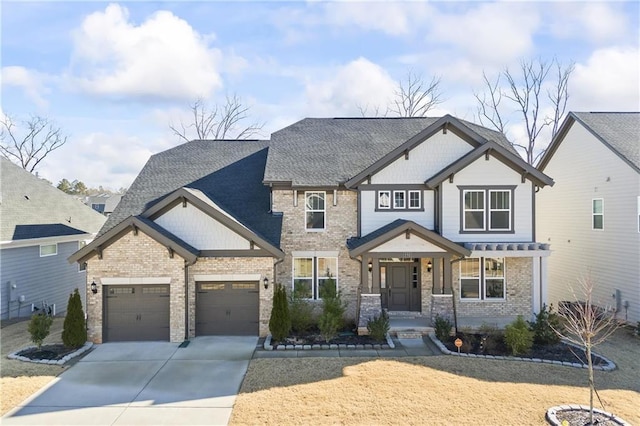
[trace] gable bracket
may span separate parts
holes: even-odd
[[[525,173],[524,171],[521,177],[521,183],[523,183],[524,185],[527,175],[529,174],[525,171]]]
[[[491,149],[488,149],[485,153],[485,160],[488,161],[489,161],[491,152]]]
[[[169,258],[173,259],[174,257],[174,251],[171,247],[167,247],[169,256]]]
[[[102,248],[100,247],[96,247],[94,250],[97,254],[99,260],[102,260],[103,256]]]
[[[407,160],[409,159],[409,151],[408,149],[404,151],[404,155],[406,161]]]
[[[443,134],[447,134],[448,123],[446,121],[443,126]]]
[[[138,227],[132,224],[131,227],[133,231],[134,236],[137,236],[138,234]]]
[[[406,230],[405,234],[405,238],[408,239],[410,239],[410,236],[411,234],[409,230]]]
[[[187,207],[187,201],[186,197],[182,197],[181,200],[182,198],[182,207],[185,208]]]
[[[371,184],[371,175],[368,175],[367,178],[367,183],[370,184]]]
[[[453,183],[454,181],[454,175],[453,172],[450,176],[449,174],[449,183]]]
[[[253,240],[251,240],[250,243],[250,249],[253,250],[254,250],[255,244]]]

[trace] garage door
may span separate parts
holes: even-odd
[[[259,327],[259,282],[198,282],[196,297],[196,335],[258,335]]]
[[[169,341],[169,285],[139,285],[119,286],[106,286],[105,313],[104,321],[105,325],[105,341],[152,341],[156,340]]]

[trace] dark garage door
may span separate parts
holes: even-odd
[[[259,329],[259,282],[198,282],[196,298],[196,335],[258,335]]]
[[[107,286],[105,292],[106,296],[105,303],[105,341],[153,341],[158,340],[169,341],[169,285],[139,285],[119,286]]]

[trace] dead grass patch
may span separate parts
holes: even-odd
[[[435,424],[505,424],[536,425],[545,424],[544,415],[549,407],[565,403],[589,404],[586,370],[543,364],[437,356],[433,357],[386,359],[368,359],[346,358],[257,359],[252,361],[233,410],[231,424]],[[596,385],[605,404],[605,409],[618,415],[633,424],[640,424],[640,415],[637,409],[640,404],[640,340],[629,335],[628,330],[621,330],[598,350],[614,360],[619,368],[612,372],[596,372]]]

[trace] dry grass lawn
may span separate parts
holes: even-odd
[[[233,410],[231,424],[327,424],[480,425],[484,424],[545,425],[545,411],[552,406],[570,403],[588,404],[587,371],[579,369],[532,363],[459,358],[450,356],[383,359],[344,358],[257,359],[252,361]],[[596,350],[615,361],[619,368],[612,372],[596,372],[596,385],[607,410],[620,416],[632,424],[640,424],[640,340],[624,328]]]
[[[27,330],[28,321],[23,321],[4,327],[0,331],[0,352],[1,356],[0,367],[0,415],[3,415],[52,380],[58,375],[64,371],[66,367],[39,364],[7,359],[7,355],[17,350],[33,345]],[[49,335],[43,344],[60,343],[64,318],[55,318]]]

